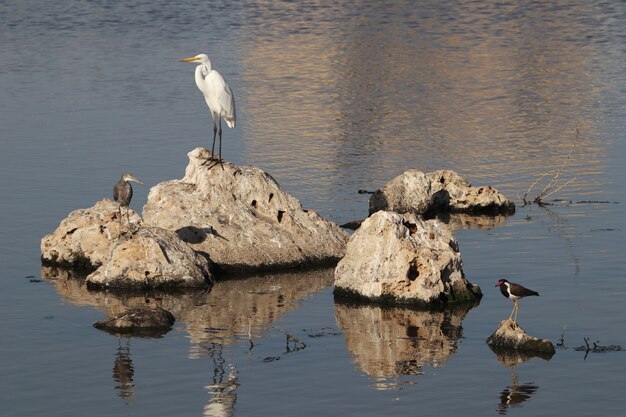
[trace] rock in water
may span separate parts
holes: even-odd
[[[118,207],[116,203],[108,199],[99,200],[92,208],[75,210],[68,215],[54,232],[42,238],[41,244],[42,264],[69,267],[77,267],[91,269],[96,269],[107,259],[111,244],[125,229],[120,230],[120,225]],[[137,213],[131,209],[129,213],[131,223],[140,223],[141,219]]]
[[[188,154],[189,162],[184,179],[167,181],[157,185],[150,190],[143,212],[146,225],[157,226],[176,231],[180,237],[197,251],[207,255],[226,272],[273,270],[305,265],[310,266],[336,263],[343,256],[348,235],[336,225],[323,219],[313,211],[303,210],[299,201],[282,190],[275,180],[268,174],[254,167],[238,166],[227,162],[223,163],[223,169],[218,165],[209,168],[210,164],[204,164],[209,154],[205,148],[196,148]]]
[[[175,321],[174,316],[168,311],[159,307],[132,307],[119,314],[113,316],[94,324],[94,327],[115,334],[131,334],[141,336],[145,336],[158,337],[170,330]]]
[[[444,211],[472,213],[515,213],[515,204],[490,186],[480,187],[472,187],[470,183],[455,172],[450,170],[438,170],[427,174],[412,168],[392,180],[372,195],[369,201],[369,210],[371,214],[379,210],[388,210],[402,213],[429,214]]]
[[[394,304],[410,304],[426,306],[432,306],[477,301],[482,295],[478,286],[470,284],[465,278],[462,269],[462,261],[457,242],[448,228],[442,223],[436,220],[425,221],[413,214],[400,214],[392,212],[379,211],[363,222],[361,226],[351,237],[347,245],[346,255],[338,264],[335,271],[335,295],[342,297],[353,297]]]
[[[139,229],[136,233],[124,235],[115,240],[103,265],[87,277],[87,284],[91,287],[124,288],[169,288],[198,287],[205,286],[213,281],[210,271],[209,261],[195,252],[173,232],[165,229],[153,227]]]
[[[550,355],[555,354],[555,348],[551,341],[546,339],[539,339],[529,335],[512,320],[508,319],[502,321],[496,330],[487,340],[487,344],[493,347],[505,348],[525,352],[531,352],[544,353]]]

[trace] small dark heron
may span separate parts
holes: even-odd
[[[130,182],[135,182],[140,184],[144,184],[141,181],[134,177],[131,173],[126,172],[122,174],[122,175],[119,181],[115,185],[113,189],[113,198],[118,204],[120,219],[120,227],[122,224],[122,207],[126,207],[126,211],[127,221],[130,226],[128,208],[132,198],[133,190]]]

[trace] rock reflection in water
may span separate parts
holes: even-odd
[[[436,216],[437,219],[448,225],[448,226],[452,231],[467,229],[490,229],[504,225],[509,216],[508,214],[485,215],[477,215],[462,213],[441,213]]]
[[[216,282],[210,291],[190,290],[167,292],[129,292],[91,291],[87,289],[81,276],[74,278],[71,272],[56,268],[43,266],[40,275],[52,282],[60,296],[66,301],[75,305],[95,307],[110,316],[120,313],[128,308],[147,304],[157,306],[168,310],[175,316],[178,323],[185,325],[191,340],[190,357],[207,357],[216,344],[221,345],[234,343],[236,339],[252,340],[257,338],[285,313],[298,307],[300,301],[332,285],[333,277],[333,269],[324,269],[262,275]]]
[[[345,334],[347,348],[355,356],[355,362],[364,372],[375,380],[374,387],[378,389],[397,389],[403,382],[398,379],[403,376],[420,375],[424,366],[441,366],[456,351],[458,339],[462,336],[462,322],[471,306],[462,306],[442,311],[418,311],[407,308],[396,308],[335,302],[336,321]]]
[[[545,360],[550,360],[553,355],[542,353],[534,356],[511,350],[494,349],[491,345],[490,348],[497,354],[498,361],[509,368],[512,374],[512,384],[504,388],[500,394],[500,402],[497,408],[498,413],[502,415],[506,415],[510,407],[520,406],[524,402],[530,399],[533,394],[540,388],[532,382],[520,384],[518,375],[517,366],[537,356]]]

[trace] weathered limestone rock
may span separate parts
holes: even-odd
[[[426,174],[418,170],[410,169],[392,180],[372,195],[369,201],[369,210],[371,214],[379,210],[388,210],[402,213],[409,212],[417,214],[429,214],[441,211],[463,212],[470,213],[513,213],[515,209],[515,204],[490,186],[482,187],[472,187],[470,183],[455,172],[450,170],[439,170]]]
[[[100,266],[108,256],[111,244],[122,232],[126,231],[128,227],[124,218],[124,226],[120,228],[118,205],[114,202],[106,198],[99,201],[91,208],[75,210],[68,215],[54,232],[42,238],[41,244],[42,262],[47,265],[55,265],[67,267],[76,267],[94,269]],[[138,224],[142,221],[137,213],[130,208],[129,213],[131,224]]]
[[[465,278],[462,269],[462,261],[457,242],[448,228],[437,220],[424,220],[413,214],[400,214],[392,212],[379,211],[363,222],[361,226],[351,237],[348,243],[345,256],[338,264],[335,271],[335,295],[362,298],[384,302],[430,306],[479,300],[482,295],[478,286],[470,284]]]
[[[153,227],[139,229],[136,233],[123,235],[114,241],[109,251],[109,255],[102,266],[88,276],[86,281],[89,286],[115,288],[129,288],[200,287],[212,282],[209,261],[195,252],[173,232],[165,229]]]
[[[168,311],[159,307],[132,307],[121,313],[95,323],[94,327],[111,333],[122,334],[129,334],[158,337],[170,330],[175,321],[175,317]]]
[[[183,179],[163,182],[152,188],[143,210],[144,222],[148,225],[157,226],[176,231],[181,238],[196,250],[207,255],[226,272],[249,270],[271,270],[306,265],[320,265],[334,263],[343,256],[348,235],[336,225],[323,219],[312,210],[303,210],[299,201],[282,190],[270,175],[254,167],[240,167],[224,161],[223,169],[218,165],[211,168],[205,162],[209,154],[205,148],[196,148],[188,154],[190,161]]]
[[[514,349],[519,351],[545,353],[550,355],[555,353],[555,348],[551,341],[530,336],[512,320],[508,319],[502,321],[496,330],[487,340],[488,345],[501,348]]]

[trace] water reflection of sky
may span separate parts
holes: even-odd
[[[506,192],[521,195],[539,173],[559,168],[575,141],[577,128],[581,134],[568,167],[570,176],[578,178],[570,189],[578,196],[591,196],[603,190],[607,141],[604,123],[606,97],[616,86],[607,75],[619,69],[612,67],[613,55],[621,53],[610,40],[620,32],[610,18],[611,8],[592,7],[583,2],[566,6],[471,2],[449,7],[436,3],[411,7],[374,5],[334,7],[332,20],[321,19],[314,28],[306,25],[306,19],[266,21],[257,27],[253,14],[250,27],[242,29],[242,38],[246,46],[242,61],[243,98],[246,104],[247,159],[263,159],[262,164],[289,182],[316,183],[315,192],[322,194],[340,187],[348,198],[358,188],[376,188],[408,167],[430,170],[446,167],[458,170],[475,183],[499,185]],[[284,42],[263,42],[278,35]]]

